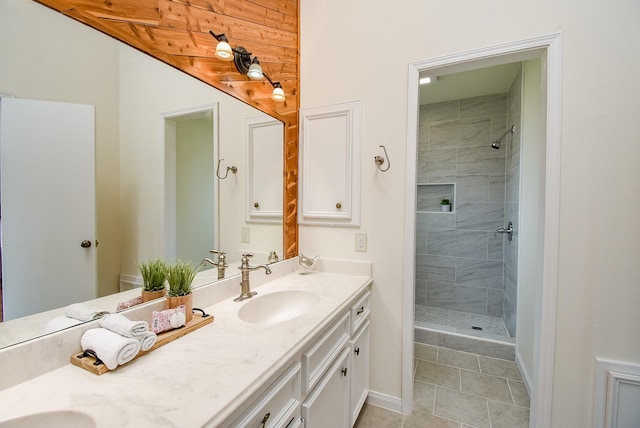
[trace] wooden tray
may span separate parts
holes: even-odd
[[[129,364],[137,358],[150,352],[187,334],[213,322],[214,318],[212,315],[203,316],[194,313],[192,320],[187,323],[183,327],[158,334],[157,340],[153,347],[146,351],[140,351],[133,360],[125,364]],[[82,368],[97,375],[100,375],[110,371],[102,362],[96,364],[96,358],[92,356],[84,356],[84,353],[75,353],[70,358],[70,362],[74,365]]]

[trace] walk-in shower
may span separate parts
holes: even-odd
[[[514,134],[515,132],[515,125],[512,125],[511,128],[506,131],[497,139],[491,144],[491,147],[495,149],[499,149],[501,147],[502,141],[509,133]]]
[[[513,230],[517,230],[518,220],[519,156],[521,83],[522,75],[517,64],[510,71],[511,79],[499,93],[422,103],[420,109],[417,160],[416,256],[414,321],[417,341],[437,334],[437,338],[460,336],[511,345],[515,343],[517,287],[517,234],[511,242],[498,229],[506,230],[508,222],[513,222]],[[451,211],[441,210],[440,205],[445,198],[451,202]]]

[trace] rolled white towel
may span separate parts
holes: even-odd
[[[98,318],[108,312],[105,311],[100,311],[86,307],[83,303],[75,303],[68,306],[64,309],[65,316],[79,320],[84,321],[89,321]]]
[[[70,327],[83,323],[83,321],[76,319],[67,317],[67,316],[60,315],[53,318],[47,322],[44,328],[45,333],[50,333],[64,329]]]
[[[148,330],[141,338],[139,338],[141,345],[141,351],[147,351],[152,348],[155,344],[157,340],[157,335],[152,331]]]
[[[120,314],[109,314],[99,320],[100,326],[126,337],[129,337],[139,339],[145,335],[149,328],[149,324],[145,321],[133,321]]]
[[[139,352],[141,345],[139,340],[125,337],[104,328],[97,328],[88,330],[84,333],[81,339],[81,346],[83,350],[93,350],[101,361],[111,370],[115,369],[119,365],[125,364],[133,359]]]

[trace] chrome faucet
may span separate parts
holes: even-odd
[[[213,266],[217,267],[218,273],[218,279],[224,279],[225,273],[225,268],[229,266],[226,262],[226,253],[220,250],[210,250],[210,253],[214,254],[218,254],[218,260],[219,261],[215,262],[208,258],[203,259],[200,266],[204,266],[207,262]]]
[[[253,257],[253,254],[249,253],[242,254],[241,264],[238,268],[241,272],[241,295],[233,300],[239,302],[252,297],[258,293],[250,291],[249,272],[263,268],[264,268],[267,275],[271,274],[270,268],[266,265],[261,265],[253,267],[249,265],[249,258]]]

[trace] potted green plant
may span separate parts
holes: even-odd
[[[143,280],[142,294],[142,301],[145,302],[159,298],[164,297],[166,293],[166,288],[165,284],[166,276],[166,265],[164,261],[160,259],[145,261],[137,263]]]
[[[450,212],[451,210],[451,206],[450,199],[446,198],[443,198],[441,201],[441,210],[444,212]]]
[[[166,271],[167,281],[169,285],[167,296],[168,304],[169,308],[174,308],[182,305],[186,305],[185,314],[187,323],[192,319],[192,282],[198,269],[192,263],[179,260],[171,264],[167,265]]]

